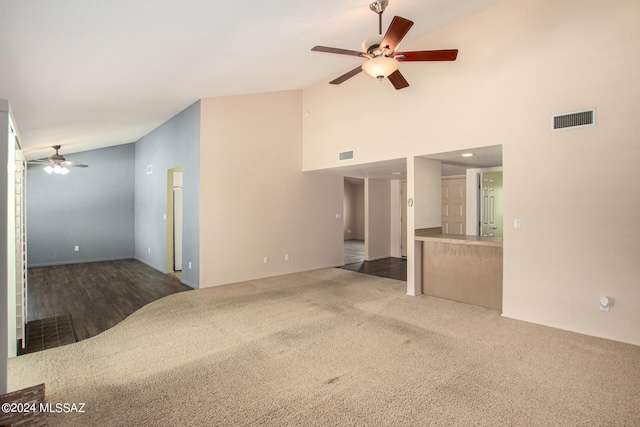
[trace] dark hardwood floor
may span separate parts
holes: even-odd
[[[127,260],[31,268],[28,271],[28,320],[46,319],[71,314],[78,340],[82,340],[96,335],[116,325],[137,310],[147,304],[170,294],[192,289],[183,284],[175,276],[163,274],[136,260]]]
[[[404,281],[407,281],[407,263],[406,259],[400,258],[387,258],[374,261],[366,261],[347,264],[340,268],[381,277]]]

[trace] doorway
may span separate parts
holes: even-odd
[[[407,258],[407,195],[407,181],[402,181],[401,186],[401,258]]]
[[[181,166],[167,170],[167,206],[166,221],[167,243],[166,272],[181,278],[182,269],[183,227],[183,170]]]
[[[364,179],[345,177],[344,182],[343,224],[344,230],[344,263],[349,264],[364,261],[365,257],[365,208]]]
[[[479,178],[481,183],[480,188],[480,236],[488,236],[503,237],[503,177],[502,172],[488,172],[486,173],[481,173]]]

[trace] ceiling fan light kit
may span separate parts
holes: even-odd
[[[378,43],[370,38],[361,44],[363,52],[322,46],[315,46],[312,51],[361,57],[367,59],[362,65],[329,82],[335,85],[340,84],[364,70],[367,74],[379,80],[387,78],[397,90],[410,86],[399,70],[399,62],[450,61],[456,61],[458,49],[421,51],[409,52],[396,52],[402,40],[414,23],[402,17],[395,16],[382,40]],[[379,31],[382,35],[381,27],[382,15],[388,4],[388,0],[378,0],[370,4],[369,8],[379,16]]]
[[[383,56],[377,56],[363,63],[362,68],[368,75],[379,80],[382,80],[390,75],[398,69],[398,62],[394,59],[389,57]]]
[[[58,151],[61,147],[60,145],[56,145],[51,147],[56,151],[54,155],[45,160],[38,160],[28,161],[27,164],[38,165],[45,165],[44,170],[47,174],[54,175],[65,175],[69,173],[69,167],[78,167],[85,168],[89,166],[79,162],[73,161],[67,161],[63,156],[58,153]]]
[[[55,165],[53,166],[49,165],[44,168],[44,171],[49,174],[54,174],[65,175],[70,172],[68,168],[59,165]]]

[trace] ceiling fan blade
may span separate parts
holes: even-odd
[[[395,88],[397,90],[408,87],[410,85],[409,84],[402,74],[401,74],[399,70],[396,70],[396,71],[389,75],[388,78]]]
[[[41,165],[45,165],[50,164],[50,161],[48,160],[31,160],[26,162],[28,163],[26,164]]]
[[[63,163],[62,161],[62,166],[69,167],[88,167],[88,165],[80,163],[81,162],[71,161],[64,161]]]
[[[411,21],[401,17],[395,16],[392,21],[380,45],[380,49],[388,48],[388,54],[394,52],[401,40],[402,40],[414,23]]]
[[[321,46],[316,46],[311,49],[312,51],[328,53],[346,55],[360,57],[362,57],[368,54],[362,52],[350,50]]]
[[[458,51],[457,49],[452,49],[448,50],[432,50],[426,51],[404,52],[400,52],[394,55],[394,59],[395,59],[401,62],[414,61],[455,61],[457,57]]]
[[[356,75],[362,71],[362,67],[358,66],[352,70],[333,80],[328,83],[332,84],[337,85],[342,83],[347,80]]]

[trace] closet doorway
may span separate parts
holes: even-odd
[[[174,274],[181,279],[182,267],[183,229],[183,171],[181,166],[167,170],[167,212],[166,216],[167,230],[167,258],[166,269],[168,274]]]

